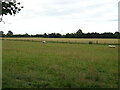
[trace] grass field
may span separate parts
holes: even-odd
[[[90,44],[92,45],[86,44],[79,44],[59,43],[48,43],[44,44],[40,42],[15,41],[3,40],[3,88],[94,88],[98,87],[103,88],[114,88],[118,87],[118,46],[115,48],[108,48],[108,45]]]
[[[87,43],[92,42],[93,44],[97,44],[95,43],[100,44],[119,44],[118,41],[118,39],[103,39],[91,38],[93,39],[89,38],[83,38],[79,39],[75,38],[77,39],[73,38],[2,38],[5,40],[14,40],[19,41],[17,40],[22,41],[40,41],[38,42],[43,41],[52,42],[56,42],[69,43],[76,43],[85,44],[85,43],[89,44]]]

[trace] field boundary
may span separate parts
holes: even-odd
[[[53,40],[55,41],[51,40],[47,40],[46,38],[40,39],[42,38],[39,39],[38,37],[38,40],[33,38],[34,39],[29,38],[31,39],[27,39],[21,38],[23,39],[19,38],[21,39],[17,38],[18,39],[14,38],[15,39],[11,38],[2,38],[2,40],[16,41],[23,41],[36,42],[41,42],[42,44],[42,41],[46,41],[48,43],[61,43],[74,44],[91,44],[104,45],[110,45],[108,44],[116,45],[120,45],[120,43],[119,42],[115,43],[117,42],[112,43],[114,42],[111,43],[107,42],[107,39],[105,43],[105,41],[103,42],[98,41],[102,39],[99,39],[95,41],[93,38],[93,42],[90,38],[90,40],[88,39],[89,40],[84,39],[87,40],[83,42],[79,41],[65,40]],[[109,38],[108,40],[110,40]],[[52,37],[52,39],[53,39],[53,38]],[[104,40],[104,39],[103,38],[103,40]]]

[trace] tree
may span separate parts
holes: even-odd
[[[29,34],[27,33],[23,35],[25,36],[23,37],[29,37]]]
[[[115,32],[114,34],[116,38],[119,38],[120,37],[120,33],[119,32]]]
[[[0,12],[0,16],[2,16],[0,19],[0,23],[1,22],[3,21],[2,17],[4,16],[2,15],[8,15],[8,14],[12,15],[16,15],[15,14],[20,12],[18,11],[22,11],[20,10],[24,7],[19,5],[22,3],[15,1],[17,0],[0,0],[0,10],[1,8]]]
[[[4,34],[4,32],[2,31],[0,31],[0,36],[1,38]]]
[[[82,34],[83,33],[81,29],[79,29],[76,33],[78,34]]]
[[[82,30],[80,28],[76,33],[76,37],[81,37],[83,34]]]
[[[9,37],[13,36],[13,33],[10,29],[7,34],[8,38]]]
[[[43,36],[45,38],[47,38],[48,36],[45,32]]]
[[[76,38],[76,34],[74,33],[67,33],[65,36],[65,38]]]
[[[61,34],[59,33],[51,33],[47,35],[50,37],[48,38],[60,38],[61,36]]]

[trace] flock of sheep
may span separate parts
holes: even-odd
[[[108,45],[109,48],[115,48],[117,46],[113,45]]]
[[[109,48],[115,48],[117,46],[113,45],[108,45]],[[44,42],[44,44],[48,42],[44,41],[42,41],[43,44]]]
[[[42,41],[42,43],[48,43],[46,41]]]

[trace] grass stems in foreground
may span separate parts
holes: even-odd
[[[117,88],[118,86],[118,51],[118,47],[114,48],[110,48],[109,49],[107,45],[97,45],[81,44],[77,44],[57,43],[49,43],[45,44],[38,42],[30,42],[14,41],[10,41],[4,40],[3,43],[3,88],[94,88],[98,87],[103,88]]]

